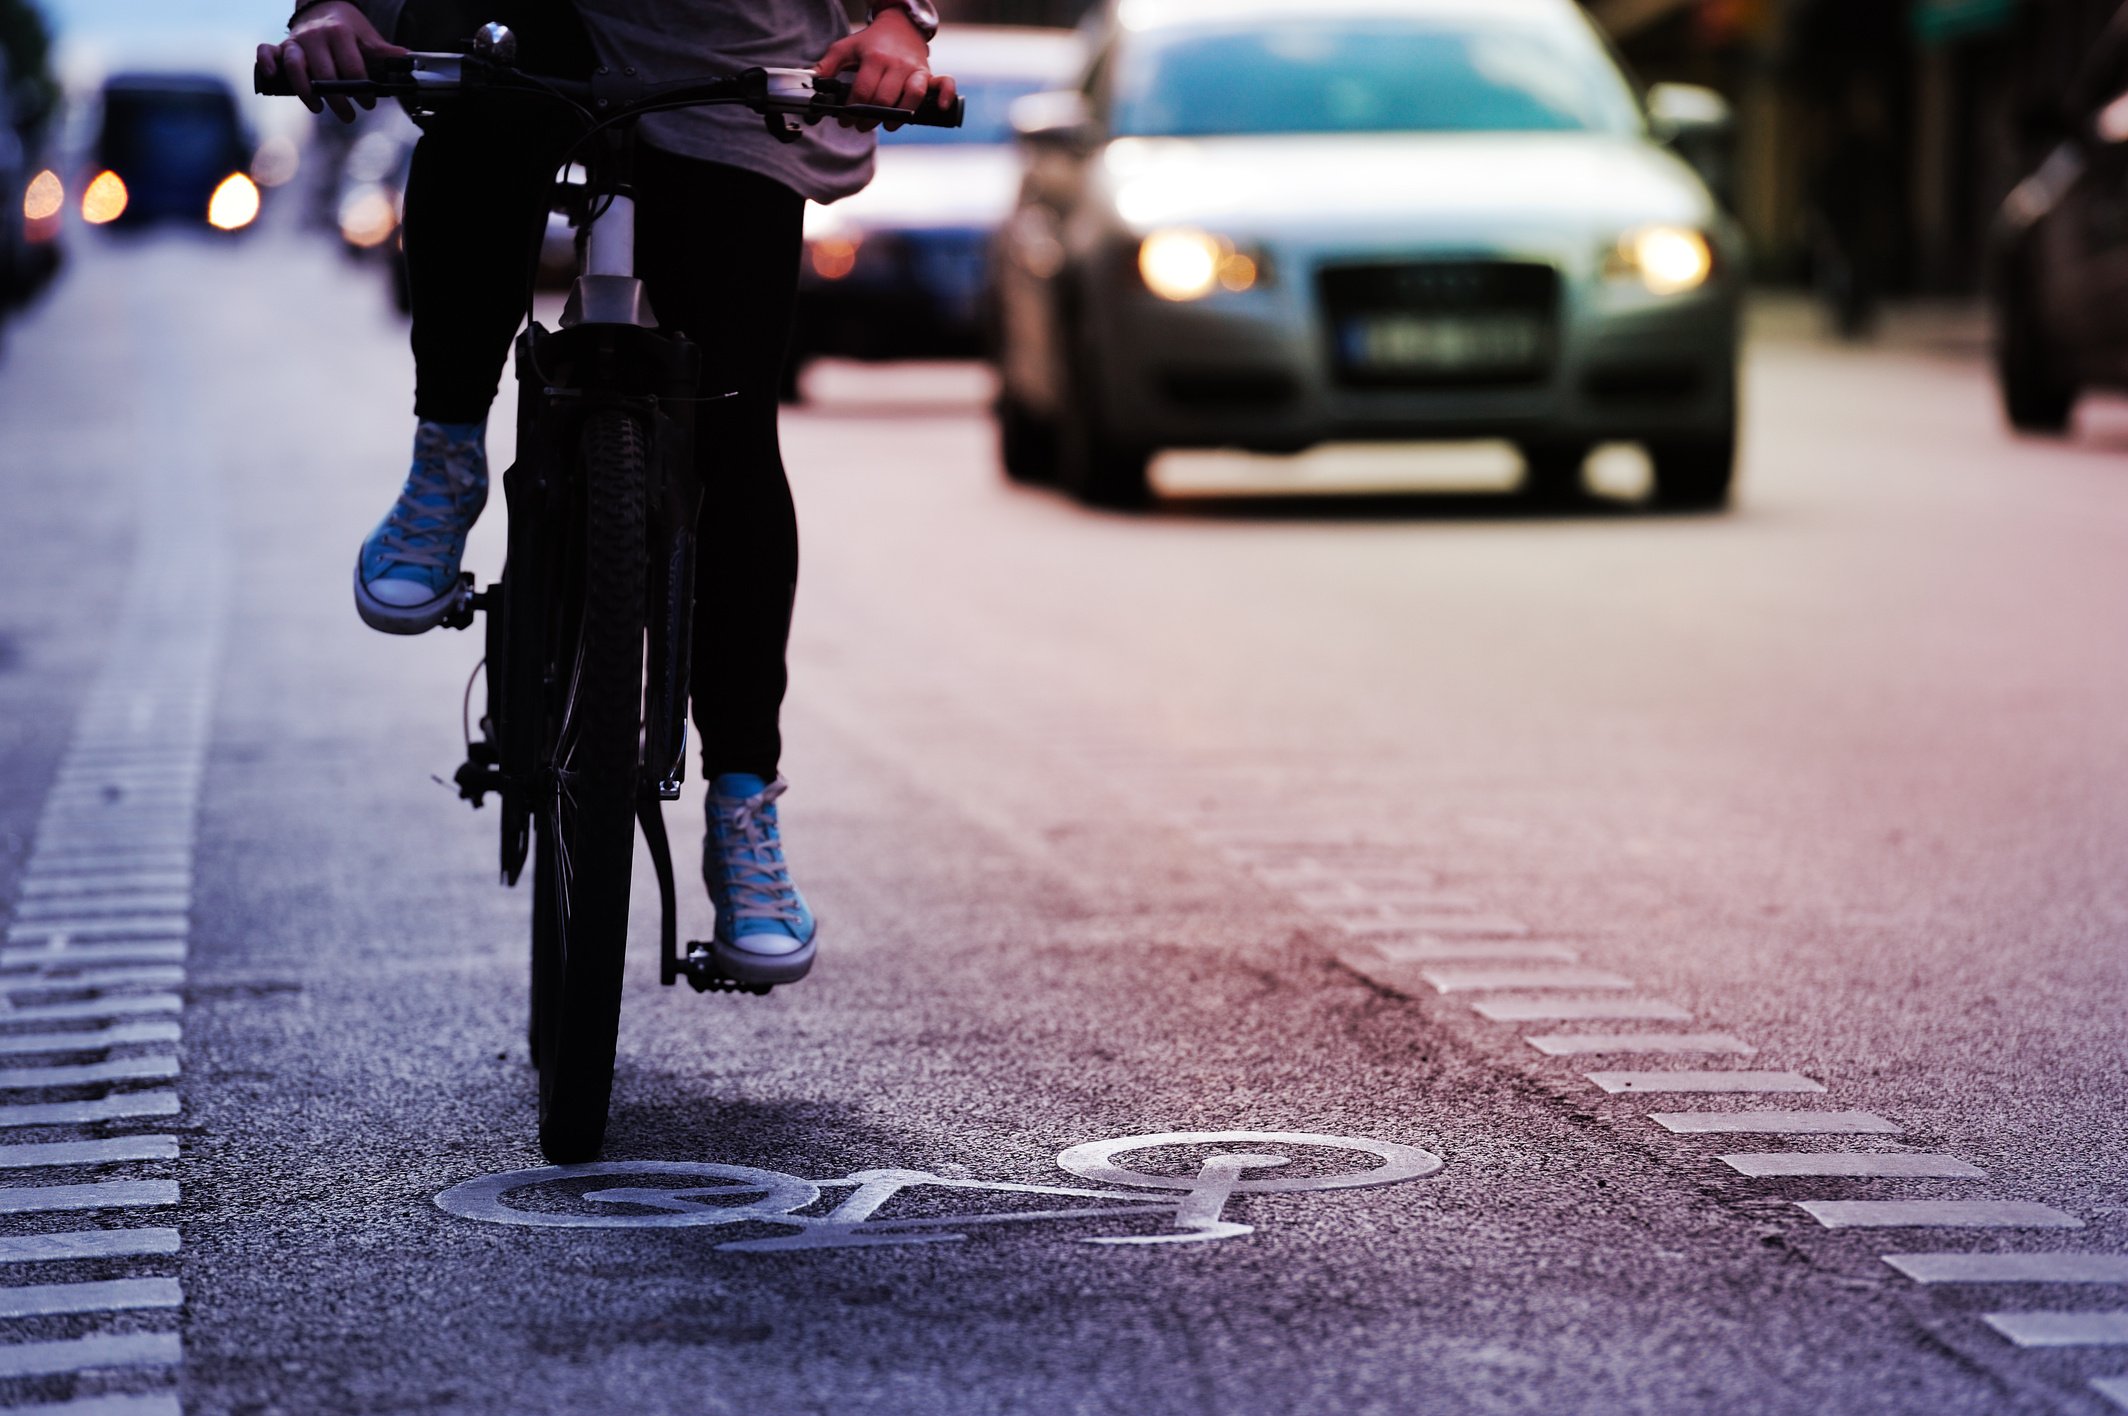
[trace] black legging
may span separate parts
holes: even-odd
[[[701,526],[692,696],[705,773],[776,774],[780,754],[779,710],[787,684],[786,650],[798,563],[797,527],[777,430],[779,377],[788,341],[801,249],[803,198],[774,180],[746,171],[638,146],[637,265],[660,321],[687,334],[704,352],[704,388],[737,394],[701,404],[696,454],[706,490]],[[446,114],[429,120],[415,151],[405,202],[406,251],[412,295],[417,417],[447,422],[484,422],[497,390],[503,363],[522,316],[557,165],[573,131],[566,123],[514,113]],[[564,76],[588,72],[590,50],[567,0],[490,1],[476,8],[518,30],[526,70]],[[418,48],[440,48],[471,30],[455,6],[412,0],[397,39]]]

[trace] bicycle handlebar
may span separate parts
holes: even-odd
[[[572,81],[533,76],[467,54],[416,53],[375,59],[372,77],[315,81],[311,87],[317,96],[362,99],[457,97],[474,91],[496,91],[561,98],[576,104],[599,124],[652,111],[723,104],[744,105],[772,119],[780,115],[810,123],[826,117],[846,117],[950,128],[962,126],[966,100],[957,97],[950,109],[938,107],[933,94],[916,110],[849,102],[850,78],[817,75],[808,70],[752,68],[730,77],[653,85],[635,81]],[[254,92],[267,96],[295,96],[285,73],[268,73],[262,65],[254,65]]]

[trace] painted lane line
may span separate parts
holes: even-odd
[[[2009,1201],[1854,1200],[1846,1201],[1803,1201],[1795,1203],[1826,1228],[1920,1227],[1971,1228],[2083,1228],[2082,1221],[2056,1208],[2036,1203]]]
[[[97,1052],[124,1045],[178,1042],[182,1037],[181,1023],[175,1019],[145,1021],[117,1024],[109,1027],[79,1031],[11,1034],[0,1033],[0,1055]]]
[[[182,1342],[177,1332],[107,1335],[65,1340],[0,1345],[0,1378],[28,1377],[109,1368],[180,1364],[183,1359]]]
[[[1902,1129],[1896,1124],[1866,1112],[1771,1111],[1651,1113],[1648,1119],[1676,1134],[1771,1134],[1804,1135],[1859,1134],[1898,1135]]]
[[[93,1101],[0,1105],[0,1128],[31,1126],[84,1124],[101,1121],[178,1115],[181,1103],[175,1091],[120,1093]]]
[[[1984,1314],[1982,1320],[2018,1347],[2117,1346],[2128,1345],[2128,1309],[2084,1312],[2007,1312]]]
[[[132,988],[169,988],[183,985],[186,971],[180,966],[146,965],[97,965],[95,960],[81,960],[88,967],[32,978],[0,979],[0,992],[10,997],[98,990],[112,990]]]
[[[27,1006],[0,1013],[0,1023],[27,1023],[84,1019],[114,1018],[148,1013],[181,1012],[184,1001],[178,994],[122,995],[98,999]]]
[[[1500,998],[1472,1002],[1472,1010],[1488,1020],[1498,1022],[1629,1021],[1655,1021],[1686,1022],[1692,1018],[1690,1012],[1678,1005],[1662,1000],[1615,998],[1578,999]]]
[[[2052,1283],[2128,1285],[2128,1255],[2064,1252],[1978,1253],[1951,1252],[1882,1255],[1883,1261],[1916,1283]]]
[[[24,899],[11,918],[21,922],[104,919],[116,916],[135,917],[152,914],[179,915],[188,914],[193,904],[189,893],[148,895],[112,893],[103,895],[73,895]]]
[[[168,851],[148,853],[128,852],[120,853],[62,854],[39,851],[31,856],[25,867],[25,873],[35,872],[70,878],[91,878],[99,876],[122,876],[129,873],[162,872],[185,868],[188,860],[183,854]]]
[[[1480,903],[1472,897],[1452,894],[1416,892],[1394,894],[1349,886],[1337,891],[1308,890],[1296,892],[1296,900],[1306,909],[1317,911],[1373,911],[1386,915],[1401,910],[1432,912],[1475,911]]]
[[[1432,914],[1374,918],[1342,919],[1331,921],[1349,936],[1360,937],[1379,935],[1416,934],[1468,937],[1521,937],[1531,932],[1527,924],[1505,917],[1471,917]]]
[[[0,1319],[50,1315],[113,1312],[130,1310],[179,1308],[184,1302],[178,1279],[159,1277],[6,1287],[0,1287]]]
[[[23,1068],[0,1068],[0,1090],[95,1085],[131,1080],[167,1080],[179,1076],[179,1060],[175,1055],[160,1054],[113,1059],[92,1063]]]
[[[74,1260],[166,1256],[178,1253],[180,1245],[179,1231],[171,1227],[105,1229],[0,1237],[0,1263],[55,1262]]]
[[[82,1398],[54,1404],[7,1408],[9,1416],[183,1416],[181,1402],[173,1392],[141,1394],[111,1394]]]
[[[1764,1152],[1723,1155],[1717,1158],[1737,1172],[1754,1178],[1771,1177],[1945,1178],[1984,1179],[1986,1172],[1954,1156],[1926,1153],[1842,1153]]]
[[[1495,961],[1578,963],[1579,951],[1557,942],[1457,940],[1429,939],[1377,943],[1371,946],[1386,960],[1396,963]]]
[[[20,883],[23,898],[41,898],[90,894],[109,894],[150,892],[161,893],[189,892],[191,884],[190,875],[176,872],[135,872],[124,874],[98,874],[80,875],[31,872]]]
[[[179,1156],[177,1137],[165,1135],[141,1135],[82,1141],[0,1145],[0,1169],[21,1169],[45,1166],[70,1166],[175,1160]]]
[[[1644,1033],[1640,1034],[1549,1034],[1529,1036],[1524,1040],[1538,1051],[1551,1056],[1614,1054],[1722,1054],[1750,1056],[1757,1050],[1732,1035],[1717,1033]]]
[[[1600,970],[1575,968],[1545,969],[1465,967],[1445,966],[1420,970],[1420,977],[1441,993],[1480,991],[1542,990],[1626,990],[1634,987],[1633,981],[1621,975]]]
[[[52,921],[10,923],[6,935],[7,942],[16,943],[58,937],[73,939],[100,938],[161,938],[186,935],[189,931],[189,921],[184,915],[156,917],[115,917],[86,922],[65,923]]]
[[[17,1214],[171,1206],[179,1202],[179,1187],[176,1181],[154,1180],[150,1181],[120,1181],[58,1186],[0,1186],[0,1214]]]
[[[2128,1376],[2099,1378],[2093,1379],[2090,1384],[2095,1391],[2123,1409],[2128,1409]]]
[[[39,947],[16,946],[0,947],[0,969],[11,969],[77,965],[181,963],[186,957],[188,945],[184,940],[107,941],[77,944],[62,939]]]
[[[1732,1070],[1706,1071],[1681,1070],[1657,1072],[1610,1071],[1585,1074],[1587,1080],[1609,1093],[1822,1093],[1826,1087],[1812,1079],[1795,1072]]]

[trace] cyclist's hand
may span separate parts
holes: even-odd
[[[367,78],[366,58],[399,55],[409,52],[385,39],[351,0],[329,0],[302,10],[287,39],[278,44],[260,44],[256,60],[268,75],[286,73],[292,91],[315,113],[328,105],[342,121],[353,121],[354,105],[343,96],[321,100],[312,89],[314,80]],[[364,109],[375,106],[372,100],[361,100]]]
[[[856,70],[849,101],[913,110],[922,104],[928,94],[935,93],[940,106],[950,106],[955,97],[955,81],[949,76],[930,73],[928,44],[907,15],[899,9],[883,9],[868,26],[834,43],[816,65],[816,74],[834,76],[852,68]],[[845,124],[868,130],[876,125],[869,119],[841,119]],[[902,125],[890,122],[890,130]]]

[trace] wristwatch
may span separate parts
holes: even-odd
[[[940,26],[940,15],[934,0],[871,0],[868,13],[869,19],[875,19],[885,10],[899,10],[907,17],[927,42],[934,38]]]

